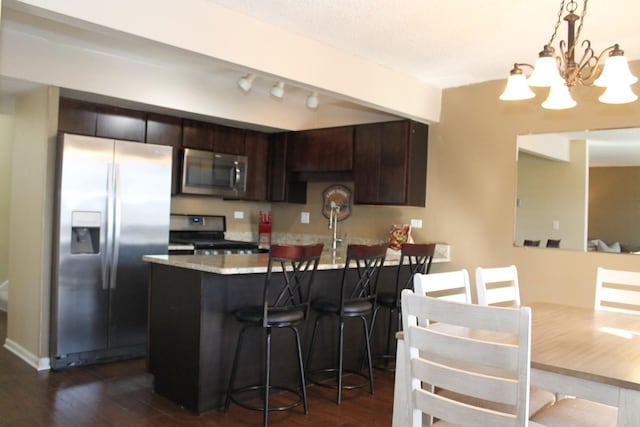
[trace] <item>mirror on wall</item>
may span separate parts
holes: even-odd
[[[516,188],[514,245],[519,246],[534,246],[587,251],[598,251],[628,253],[640,253],[640,172],[640,128],[521,135],[517,136],[517,183]]]

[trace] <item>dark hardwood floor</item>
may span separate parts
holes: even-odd
[[[244,409],[233,405],[227,414],[217,409],[198,416],[152,392],[152,376],[145,371],[145,364],[143,359],[86,367],[80,367],[58,372],[38,372],[0,346],[0,426],[30,427],[47,426],[116,426],[120,427],[157,426],[261,426],[261,413]],[[361,426],[374,427],[391,425],[393,392],[393,373],[381,370],[374,370],[376,395],[369,395],[368,388],[344,391],[342,406],[335,405],[335,390],[314,386],[308,386],[310,414],[305,416],[301,407],[285,412],[270,414],[269,424],[273,426]],[[7,314],[0,310],[0,344],[4,344],[6,333]]]

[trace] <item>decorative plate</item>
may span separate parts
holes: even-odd
[[[332,206],[337,206],[339,209],[337,219],[338,221],[342,221],[350,216],[352,208],[352,191],[347,187],[340,184],[335,184],[326,188],[323,192],[322,198],[323,197],[322,213],[328,220],[330,217]]]

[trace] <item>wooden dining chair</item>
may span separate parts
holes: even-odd
[[[455,271],[426,274],[415,274],[413,280],[413,288],[415,293],[419,295],[425,295],[451,301],[466,303],[471,303],[471,296],[469,276],[467,269],[463,269]]]
[[[428,275],[416,275],[414,278],[414,293],[428,296],[451,301],[471,304],[471,294],[468,273],[466,269],[456,271],[432,274]],[[540,388],[532,387],[530,390],[530,395],[529,416],[533,415],[542,409],[555,402],[555,394]],[[490,402],[480,402],[476,399],[473,399],[473,403],[477,405],[481,405],[488,408],[493,408],[494,404]],[[450,391],[443,390],[438,390],[437,393],[449,397],[453,397],[454,393]],[[469,397],[455,396],[458,399],[462,401],[469,401]]]
[[[640,314],[640,272],[627,271],[607,269],[600,267],[597,270],[595,301],[595,309],[623,312],[637,315]]]
[[[529,418],[529,397],[531,334],[531,310],[527,307],[512,308],[484,306],[454,302],[416,294],[409,289],[402,292],[402,309],[403,317],[405,371],[407,375],[404,386],[407,390],[406,409],[410,426],[419,427],[423,426],[423,414],[431,420],[437,419],[434,425],[483,426],[526,426]],[[434,392],[435,388],[453,392],[455,396],[465,396],[482,401],[489,401],[497,403],[492,409],[470,403],[468,399],[460,400]]]
[[[520,306],[520,296],[517,269],[515,265],[505,267],[486,268],[478,267],[476,270],[476,288],[478,304],[485,305]]]

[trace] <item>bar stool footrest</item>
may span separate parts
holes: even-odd
[[[326,369],[321,369],[312,371],[307,374],[307,381],[319,386],[329,388],[338,389],[338,383],[328,382],[329,381],[336,381],[335,376],[326,378],[325,380],[317,380],[312,376],[323,373],[337,373],[339,369],[333,368],[328,368]],[[343,369],[343,376],[346,374],[352,374],[363,378],[365,381],[361,383],[355,384],[342,384],[342,389],[349,390],[365,387],[370,385],[368,375],[362,372],[354,370],[349,370]]]
[[[266,389],[264,385],[256,385],[254,386],[249,386],[238,389],[232,390],[230,397],[231,401],[240,406],[246,409],[252,410],[260,412],[264,412],[264,406],[253,406],[248,404],[244,401],[241,401],[236,398],[237,395],[254,391]],[[299,391],[288,387],[273,385],[269,387],[271,397],[272,390],[277,390],[290,393],[297,396],[298,400],[288,405],[275,407],[268,406],[268,412],[277,411],[285,411],[296,407],[303,403],[303,394]],[[263,395],[256,396],[257,399],[262,399]]]

